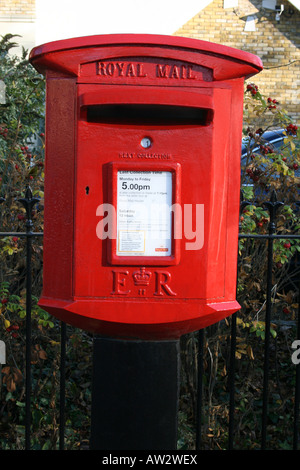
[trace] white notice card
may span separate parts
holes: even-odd
[[[165,171],[118,171],[117,186],[117,256],[171,256],[172,227],[172,214],[171,210],[172,202],[172,173]]]

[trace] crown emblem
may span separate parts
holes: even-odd
[[[150,279],[152,274],[150,271],[146,271],[145,268],[146,267],[141,267],[139,271],[135,271],[133,274],[134,284],[137,286],[148,286],[150,282]]]

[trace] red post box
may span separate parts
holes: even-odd
[[[46,116],[45,215],[44,238],[44,286],[40,305],[53,315],[68,323],[89,331],[115,337],[134,338],[177,338],[181,335],[210,325],[240,309],[236,299],[236,283],[240,181],[240,160],[244,79],[257,73],[263,68],[260,59],[251,54],[224,46],[187,38],[145,35],[105,35],[64,40],[46,44],[33,49],[29,58],[36,69],[46,75],[47,91]]]

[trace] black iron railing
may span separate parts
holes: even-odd
[[[25,192],[25,197],[17,201],[22,204],[26,211],[25,232],[0,232],[0,237],[12,237],[25,238],[26,242],[26,327],[25,350],[25,437],[25,450],[30,450],[31,446],[31,398],[32,386],[31,363],[32,329],[31,312],[32,314],[32,245],[34,238],[43,237],[43,232],[33,232],[32,212],[34,207],[40,200],[33,196],[31,189],[28,187]],[[60,398],[60,448],[64,449],[64,427],[65,379],[64,375],[65,361],[66,329],[64,323],[61,327],[61,378],[60,385],[61,389]],[[0,203],[6,202],[1,196]]]
[[[272,287],[273,249],[274,240],[279,239],[300,239],[300,234],[276,234],[276,222],[277,212],[284,203],[277,201],[276,193],[273,190],[270,200],[263,204],[268,211],[270,217],[268,230],[268,234],[239,234],[239,239],[252,239],[267,240],[268,245],[267,256],[266,299],[265,328],[264,356],[263,379],[263,394],[262,407],[261,430],[261,449],[265,451],[267,443],[268,417],[269,382],[270,354],[270,329],[272,314],[272,297],[271,299]],[[235,374],[237,326],[237,312],[231,316],[230,364],[229,369],[229,412],[228,435],[228,450],[234,449],[234,436],[236,429],[234,420],[235,414]],[[201,428],[202,406],[203,368],[203,357],[204,331],[199,331],[198,341],[199,345],[198,354],[198,362],[199,366],[198,375],[198,410],[197,421],[196,448],[201,450]],[[300,365],[296,364],[296,371],[294,406],[293,433],[293,450],[298,450],[299,432],[299,413],[300,391]],[[299,339],[300,331],[300,287],[299,285],[298,296],[297,340]],[[253,204],[245,201],[241,197],[240,213],[248,205]]]
[[[25,449],[29,450],[31,446],[31,395],[32,391],[31,360],[32,333],[31,328],[32,300],[32,244],[36,238],[43,237],[43,232],[33,232],[32,211],[39,200],[33,196],[31,190],[27,187],[25,197],[18,200],[24,207],[26,211],[25,232],[0,232],[0,237],[17,237],[26,239],[26,347],[25,393],[26,397],[25,406]],[[264,366],[263,387],[263,400],[261,424],[261,450],[266,448],[268,425],[267,419],[268,413],[268,391],[270,347],[270,329],[272,313],[272,300],[271,296],[272,286],[273,244],[275,239],[300,239],[300,234],[276,234],[276,220],[277,212],[283,204],[276,199],[276,194],[272,193],[271,200],[265,203],[265,208],[269,211],[270,220],[267,234],[239,234],[240,239],[265,239],[268,243],[267,260],[266,309],[265,320]],[[231,319],[230,360],[228,387],[229,395],[228,449],[234,449],[234,434],[236,429],[235,416],[235,359],[237,330],[237,314],[232,314]],[[63,450],[65,446],[65,425],[66,403],[65,399],[66,385],[65,371],[67,335],[66,325],[61,322],[60,374],[59,423],[59,449]],[[204,337],[205,331],[198,331],[198,361],[197,411],[195,449],[201,449],[202,445],[203,385],[203,359]],[[300,376],[300,363],[295,368],[295,383],[293,429],[293,450],[298,449],[299,431]],[[298,306],[297,331],[297,339],[300,339],[300,314]],[[241,201],[241,210],[247,206],[248,202]],[[0,203],[5,203],[5,199],[0,197]],[[300,293],[299,289],[298,298]]]

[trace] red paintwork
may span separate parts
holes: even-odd
[[[216,322],[241,308],[235,299],[238,238],[241,133],[244,79],[262,70],[261,60],[251,54],[223,46],[186,38],[144,35],[112,35],[63,40],[35,48],[30,55],[31,64],[47,77],[44,252],[44,287],[40,304],[44,309],[66,322],[86,330],[115,337],[138,338],[174,338]],[[116,201],[116,171],[125,168],[142,171],[153,170],[171,171],[173,176],[173,202],[184,204],[204,204],[204,246],[198,251],[185,250],[186,239],[174,240],[172,256],[159,258],[141,257],[134,259],[115,256],[115,240],[100,240],[96,235],[96,227],[100,219],[95,213],[100,204]],[[177,123],[157,122],[87,122],[87,108],[98,105],[118,104],[180,106],[208,110],[206,121],[201,126],[191,122]],[[134,276],[143,266],[150,279],[144,291],[134,283]],[[139,144],[145,135],[153,140],[152,148],[145,150]]]

